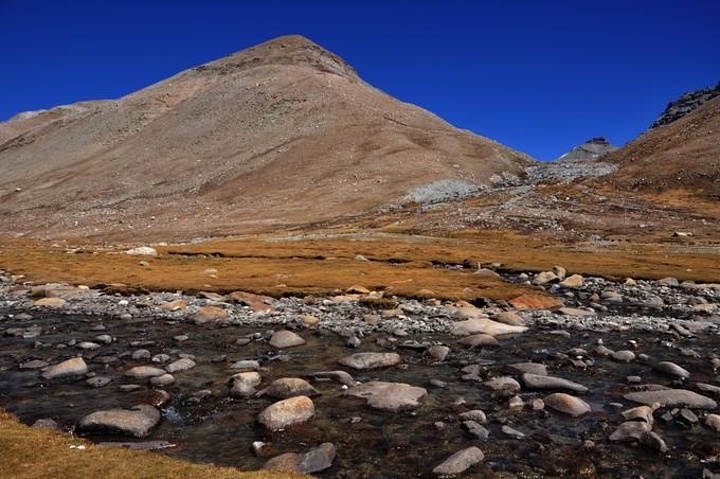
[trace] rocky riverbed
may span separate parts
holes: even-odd
[[[262,468],[296,470],[324,477],[429,477],[462,474],[508,477],[712,477],[720,472],[720,375],[720,285],[638,280],[611,281],[568,274],[558,267],[540,274],[498,272],[509,282],[533,284],[550,292],[552,297],[526,297],[504,302],[478,301],[474,304],[395,298],[357,286],[335,296],[273,299],[245,293],[188,295],[180,293],[129,294],[121,285],[68,286],[23,284],[21,278],[0,274],[0,406],[31,426],[59,428],[111,447],[145,448],[189,460],[234,466],[246,470]],[[488,269],[477,274],[499,274]]]

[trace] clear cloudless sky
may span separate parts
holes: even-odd
[[[686,91],[714,85],[720,81],[720,0],[629,0],[583,1],[501,0],[490,2],[467,0],[421,1],[246,1],[121,0],[0,0],[0,121],[20,112],[91,99],[117,98],[181,71],[283,34],[301,34],[342,56],[371,84],[404,101],[420,105],[457,126],[487,136],[540,159],[552,159],[593,136],[606,136],[613,144],[622,145],[639,134],[658,116],[668,102]]]

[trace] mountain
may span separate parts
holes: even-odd
[[[682,190],[691,195],[720,201],[720,97],[717,96],[699,104],[691,111],[648,131],[618,150],[603,157],[603,161],[614,164],[619,168],[607,177],[602,178],[602,182],[623,190],[631,190],[652,193],[660,193],[676,190]]]
[[[575,161],[576,160],[593,160],[618,149],[618,147],[612,145],[603,137],[595,137],[575,147],[568,152],[559,157],[557,160]]]
[[[720,95],[720,81],[715,87],[707,88],[686,93],[676,100],[668,104],[666,108],[661,115],[650,127],[651,130],[671,123],[691,113],[707,102]]]
[[[520,175],[532,159],[495,142],[454,127],[423,109],[397,100],[364,82],[353,68],[336,55],[300,36],[284,36],[186,71],[117,100],[88,101],[41,111],[21,113],[0,126],[0,234],[24,234],[54,236],[183,237],[262,231],[354,215],[406,201],[420,192],[458,188],[462,190],[486,184],[492,175]]]

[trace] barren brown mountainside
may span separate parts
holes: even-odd
[[[182,73],[116,100],[90,101],[37,112],[25,112],[0,125],[0,233],[46,236],[185,237],[258,231],[358,214],[420,196],[458,194],[488,183],[495,174],[519,174],[534,160],[493,141],[456,128],[423,109],[399,101],[365,83],[343,59],[300,36],[281,37]]]
[[[599,179],[598,183],[609,184],[621,190],[633,190],[652,193],[660,193],[672,190],[685,190],[687,193],[709,199],[720,200],[720,97],[716,97],[685,116],[665,125],[653,128],[622,148],[603,157],[603,161],[618,164],[618,170],[609,176]]]

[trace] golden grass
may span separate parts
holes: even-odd
[[[242,290],[271,295],[339,293],[354,284],[402,296],[433,296],[444,299],[508,299],[527,292],[529,288],[462,271],[433,267],[437,263],[452,264],[503,263],[507,269],[522,271],[542,271],[561,264],[570,272],[617,278],[630,277],[656,279],[668,276],[706,282],[720,282],[720,260],[716,250],[693,250],[690,246],[676,245],[622,243],[612,247],[596,247],[591,244],[545,244],[540,240],[509,232],[465,231],[452,237],[436,237],[375,233],[330,236],[317,239],[226,238],[197,244],[159,247],[159,257],[139,257],[120,254],[117,247],[106,248],[87,243],[81,253],[67,254],[64,247],[55,247],[43,242],[28,240],[0,240],[0,267],[38,282],[60,281],[77,284],[122,283],[151,290],[220,291]],[[355,261],[357,255],[364,255],[370,262]],[[150,266],[139,266],[144,259]]]
[[[98,447],[84,440],[72,438],[63,433],[41,429],[34,429],[21,424],[12,415],[0,410],[0,477],[7,479],[39,479],[56,478],[71,479],[75,478],[136,479],[166,478],[179,479],[188,478],[237,479],[289,479],[307,477],[297,474],[261,472],[242,472],[233,468],[191,463],[167,457],[157,453]],[[71,449],[73,445],[85,445],[85,450]]]

